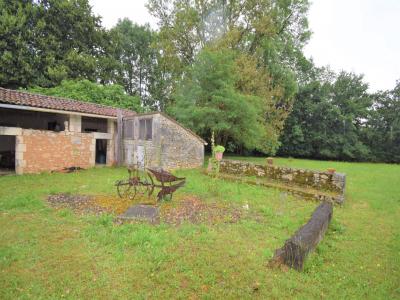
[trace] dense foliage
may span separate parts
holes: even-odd
[[[363,82],[363,77],[352,73],[343,72],[336,74],[324,69],[315,69],[311,80],[300,87],[295,100],[293,110],[286,122],[284,132],[281,138],[282,145],[279,150],[278,155],[337,160],[360,161],[375,161],[400,162],[399,152],[400,142],[399,134],[400,112],[399,82],[394,90],[372,94],[368,93],[368,85]]]
[[[362,77],[354,74],[342,72],[337,76],[315,79],[301,87],[297,94],[293,110],[287,121],[284,133],[281,138],[282,144],[279,154],[303,157],[310,157],[330,159],[343,159],[350,160],[368,158],[369,150],[362,141],[361,134],[365,120],[369,114],[368,110],[372,102],[367,92],[367,85],[362,82]]]
[[[249,115],[247,121],[236,129],[244,133],[234,138],[225,135],[219,138],[220,131],[216,130],[216,139],[230,144],[230,150],[241,151],[244,147],[248,149],[256,149],[266,152],[274,153],[279,145],[278,139],[293,102],[293,97],[297,89],[295,77],[297,70],[304,66],[302,48],[309,37],[307,18],[308,0],[280,1],[261,0],[203,1],[188,1],[184,0],[172,1],[150,0],[148,6],[151,12],[159,21],[160,30],[157,45],[162,51],[163,55],[161,59],[169,63],[165,64],[170,74],[170,89],[179,93],[185,83],[187,67],[196,64],[198,55],[205,48],[217,52],[228,50],[236,54],[231,57],[236,76],[233,92],[248,97],[257,97],[258,101],[244,101],[249,110],[261,110],[264,132],[260,132],[254,125],[260,123],[259,119],[252,120]],[[207,122],[199,132],[209,139],[209,133],[214,125]],[[185,110],[176,110],[176,118],[183,119],[187,118]],[[186,97],[188,104],[200,104]],[[246,119],[232,111],[236,119]],[[182,98],[178,100],[172,97],[171,101],[174,106],[174,100],[182,102]],[[234,128],[236,123],[229,122],[229,126]],[[192,127],[198,130],[200,125]],[[255,140],[253,135],[259,135]],[[188,90],[186,85],[183,89]]]
[[[128,19],[119,20],[115,27],[111,29],[110,33],[115,40],[115,51],[114,56],[119,65],[115,74],[115,82],[123,86],[128,94],[140,97],[143,106],[152,109],[165,109],[164,104],[168,90],[166,86],[164,78],[165,74],[160,63],[160,53],[154,46],[158,37],[158,33],[150,29],[149,25],[141,26],[133,23]]]
[[[111,106],[129,109],[140,112],[142,108],[140,106],[140,102],[139,97],[127,95],[124,91],[123,87],[115,84],[111,85],[103,85],[94,83],[87,80],[74,81],[70,80],[63,80],[59,86],[49,88],[45,88],[36,86],[29,89],[30,92],[47,95],[67,98]]]
[[[400,83],[393,90],[370,93],[361,75],[343,72],[336,74],[324,68],[316,68],[303,54],[303,48],[310,36],[307,18],[309,0],[174,0],[148,0],[149,12],[158,19],[159,30],[154,31],[148,25],[140,26],[127,19],[122,19],[110,30],[103,28],[100,17],[94,15],[87,0],[26,0],[22,1],[0,0],[0,86],[8,88],[27,88],[36,92],[73,98],[137,110],[166,110],[207,140],[215,132],[217,142],[227,147],[228,151],[240,153],[256,151],[272,155],[276,153],[287,156],[361,161],[368,160],[400,162]]]
[[[235,89],[235,84],[238,76],[235,72],[233,53],[228,50],[217,52],[204,50],[196,59],[193,65],[187,73],[181,85],[178,89],[176,96],[176,104],[172,111],[179,121],[194,129],[204,136],[210,136],[213,130],[215,134],[215,143],[225,145],[230,141],[234,141],[238,144],[242,144],[246,147],[251,149],[258,148],[262,143],[262,139],[265,135],[263,129],[264,120],[263,116],[262,101],[259,97],[246,95],[241,93]]]
[[[374,104],[370,116],[366,125],[366,132],[364,138],[371,150],[371,159],[377,161],[395,162],[400,163],[400,81],[398,81],[394,89],[390,91],[380,92],[374,95]]]
[[[100,18],[93,15],[87,0],[51,0],[29,1],[16,1],[0,0],[0,86],[12,88],[40,85],[44,87],[58,85],[63,79],[82,78],[93,80],[104,77],[104,69],[109,63],[110,56],[108,52],[108,34],[101,24]]]

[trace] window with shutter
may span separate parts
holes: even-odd
[[[134,139],[134,120],[125,120],[124,123],[124,138],[129,139]]]
[[[139,139],[144,140],[152,140],[152,118],[147,118],[149,119],[143,119],[139,120]]]
[[[146,140],[152,140],[152,119],[146,119]]]

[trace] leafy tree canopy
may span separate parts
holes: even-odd
[[[400,79],[394,89],[389,91],[379,92],[373,95],[374,101],[374,105],[370,112],[370,116],[367,121],[367,126],[364,137],[365,142],[370,146],[374,160],[400,163]]]
[[[370,150],[362,139],[362,133],[365,129],[365,121],[368,116],[372,101],[371,96],[367,93],[368,85],[363,82],[363,77],[352,73],[341,72],[338,76],[328,70],[320,69],[317,77],[301,87],[296,96],[293,110],[286,122],[284,133],[281,138],[282,146],[278,153],[282,155],[289,155],[301,157],[311,157],[327,159],[354,160],[366,160],[370,158]]]
[[[0,85],[9,88],[25,87],[34,85],[45,86],[53,86],[59,84],[64,79],[84,78],[94,81],[100,77],[107,78],[103,71],[116,63],[109,53],[109,40],[107,32],[101,26],[100,18],[93,15],[88,0],[48,0],[26,1],[11,1],[1,0],[0,5]]]
[[[288,1],[272,0],[192,1],[180,0],[174,1],[150,0],[148,4],[149,10],[159,21],[160,30],[157,45],[163,54],[159,60],[169,62],[164,64],[171,75],[169,85],[171,91],[177,90],[185,74],[187,67],[195,63],[198,53],[205,48],[211,49],[217,52],[224,49],[231,50],[238,54],[234,57],[235,70],[240,70],[237,74],[241,77],[235,83],[235,87],[240,94],[262,98],[264,117],[266,121],[264,134],[269,136],[269,152],[274,153],[278,145],[278,138],[283,127],[284,122],[291,108],[294,95],[297,89],[296,78],[299,69],[304,69],[307,65],[302,54],[302,48],[308,39],[309,35],[306,13],[309,5],[307,0]],[[258,144],[258,149],[265,147]]]
[[[60,85],[52,88],[34,87],[28,89],[28,91],[41,94],[62,97],[100,104],[122,108],[130,109],[138,112],[142,111],[139,98],[135,96],[131,96],[126,94],[122,86],[113,84],[107,85],[96,84],[87,80],[74,81],[70,80],[63,80]]]
[[[262,101],[259,97],[255,96],[246,95],[237,91],[235,85],[238,78],[235,68],[234,59],[234,53],[229,50],[211,51],[205,49],[199,54],[194,63],[188,70],[183,81],[176,94],[176,104],[171,110],[178,120],[195,130],[204,136],[210,136],[211,131],[215,131],[216,144],[226,145],[230,139],[249,148],[261,148],[262,142],[265,135]]]
[[[115,27],[111,29],[110,33],[115,38],[115,58],[120,62],[120,66],[117,70],[116,74],[116,82],[124,86],[126,91],[131,95],[139,96],[142,102],[143,106],[155,109],[160,108],[163,101],[165,92],[163,84],[162,72],[159,67],[158,61],[159,53],[153,46],[158,37],[156,32],[150,29],[149,25],[139,26],[128,19],[118,20],[118,22]]]

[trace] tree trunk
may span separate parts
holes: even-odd
[[[308,254],[315,249],[317,245],[322,239],[327,229],[332,217],[333,211],[332,203],[328,202],[324,202],[316,208],[310,220],[303,226],[288,240],[287,240],[282,248],[276,250],[274,257],[269,264],[272,266],[283,264],[300,271],[303,269],[304,262]]]

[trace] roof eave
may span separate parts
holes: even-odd
[[[2,103],[0,99],[0,108],[5,108],[21,110],[30,111],[46,112],[53,113],[72,115],[78,115],[83,116],[100,118],[113,119],[117,119],[117,116],[113,116],[96,114],[87,113],[74,111],[61,110],[45,108],[36,107],[32,106],[20,105]]]

